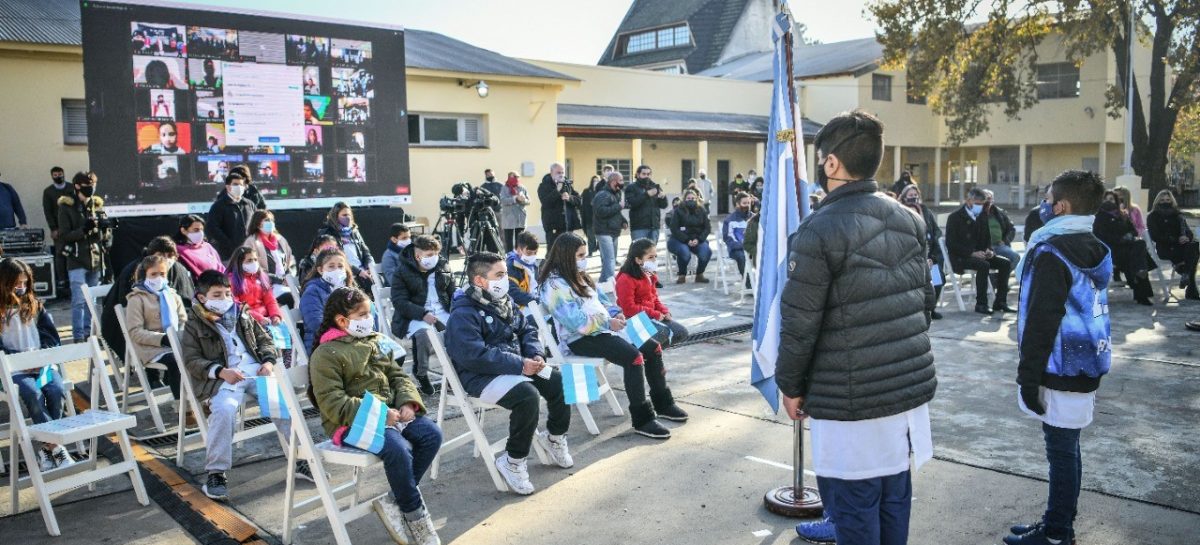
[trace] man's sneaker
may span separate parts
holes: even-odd
[[[431,515],[423,508],[423,514],[414,520],[410,520],[409,516],[405,516],[403,520],[405,527],[411,536],[413,545],[441,545],[440,539],[436,532]]]
[[[533,493],[535,489],[529,479],[526,460],[513,461],[506,452],[495,460],[495,465],[511,490],[520,495],[528,495]]]
[[[210,473],[207,478],[205,485],[203,485],[202,490],[207,497],[216,500],[223,500],[227,499],[228,492],[226,475],[223,473]]]
[[[423,394],[427,396],[431,396],[435,393],[435,389],[428,376],[418,375],[416,377],[418,384],[419,389]]]
[[[143,365],[146,370],[165,371],[167,370],[167,365],[159,361],[152,361]],[[149,373],[147,378],[150,378],[152,383],[157,382],[161,383],[161,379],[160,376],[153,377],[149,377]],[[157,378],[158,380],[153,380]]]
[[[635,428],[635,432],[640,435],[656,439],[668,439],[671,435],[670,430],[665,427],[655,419],[653,419],[648,422],[640,426]]]
[[[974,309],[976,313],[982,314],[990,316],[993,314],[992,308],[985,304],[977,304]]]
[[[675,422],[686,422],[690,416],[676,404],[673,404],[663,409],[656,411],[659,418],[661,418]]]
[[[1017,524],[1010,527],[1010,532],[1017,537],[1034,531],[1044,529],[1043,522],[1039,521],[1031,524]],[[1072,536],[1071,545],[1075,545],[1076,542],[1074,536]]]
[[[835,524],[828,518],[824,518],[820,520],[799,523],[795,528],[798,535],[803,539],[811,543],[826,544],[831,544],[836,542]]]
[[[295,470],[295,474],[297,478],[313,483],[316,483],[307,460],[300,460],[296,462]]]
[[[939,312],[935,310],[931,312],[931,318],[934,320],[939,320],[943,319],[943,315]]]
[[[44,448],[37,448],[35,454],[39,467],[42,472],[47,472],[55,469],[56,465],[54,461],[52,452],[47,450]]]
[[[1007,545],[1072,545],[1074,542],[1073,538],[1055,540],[1048,538],[1045,534],[1045,529],[1043,525],[1039,524],[1033,526],[1032,530],[1020,535],[1012,535],[1004,537],[1002,541]]]
[[[389,494],[377,499],[373,504],[373,508],[380,518],[389,534],[396,543],[400,545],[409,545],[412,541],[405,526],[403,515],[394,498]]]
[[[62,468],[69,467],[75,464],[76,461],[61,444],[52,450],[51,454],[56,468]]]
[[[573,467],[574,463],[568,449],[567,439],[565,435],[559,436],[558,440],[551,439],[548,432],[539,432],[535,433],[535,438],[544,451],[550,456],[552,462],[562,468],[568,468]]]

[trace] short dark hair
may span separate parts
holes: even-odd
[[[244,164],[240,164],[231,168],[229,172],[240,172],[248,182],[251,178],[250,168]]]
[[[203,272],[197,277],[196,284],[197,293],[206,294],[212,287],[218,287],[231,288],[231,283],[229,277],[219,271],[213,270],[208,270]]]
[[[1094,172],[1079,170],[1069,170],[1061,173],[1053,181],[1051,185],[1051,193],[1055,201],[1065,201],[1071,203],[1071,212],[1075,215],[1091,215],[1097,213],[1105,193],[1105,189],[1102,178]]]
[[[883,153],[883,124],[876,116],[860,109],[841,113],[830,120],[818,133],[814,139],[814,148],[825,155],[835,154],[844,166],[848,174],[857,178],[869,178],[874,176],[881,164]]]
[[[643,165],[639,165],[635,171],[635,175],[639,173],[643,170],[650,170],[652,169],[648,165],[642,164]]]
[[[84,172],[80,171],[75,174],[72,179],[72,183],[76,185],[92,183],[96,182],[94,173],[90,172]]]
[[[466,269],[468,276],[468,280],[475,278],[477,276],[485,276],[487,273],[495,264],[503,261],[503,257],[498,254],[490,252],[480,252],[473,255],[467,260]]]
[[[539,241],[536,235],[528,231],[524,231],[517,236],[516,243],[517,247],[535,251],[539,249],[540,245]]]
[[[50,173],[52,174],[56,172],[65,173],[64,168],[59,166],[55,166],[50,169]]]
[[[410,232],[409,227],[402,223],[393,223],[390,229],[390,236],[393,237],[399,236],[399,235]]]
[[[146,255],[160,254],[174,257],[178,255],[177,247],[174,241],[169,236],[158,236],[151,240],[147,245],[145,251]]]
[[[441,250],[441,244],[438,239],[431,235],[420,235],[412,242],[415,249],[426,251],[433,250]]]
[[[226,176],[224,180],[225,185],[230,185],[233,180],[241,180],[245,181],[248,179],[240,170],[234,169],[229,172]]]

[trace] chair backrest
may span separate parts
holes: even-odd
[[[84,285],[82,288],[85,298],[85,302],[91,315],[92,327],[93,332],[100,332],[100,310],[102,306],[99,301],[106,297],[113,287],[112,283],[93,286]]]
[[[190,374],[186,367],[186,361],[183,356],[178,331],[174,326],[167,328],[165,333],[168,339],[170,347],[180,372],[180,376],[181,396],[186,396],[187,403],[193,407],[200,407]],[[197,417],[196,422],[202,437],[207,438],[207,419]]]
[[[374,307],[377,319],[381,329],[381,333],[390,335],[390,326],[393,316],[394,309],[391,303],[391,288],[382,286],[377,282],[371,286],[374,302],[373,309]]]
[[[431,330],[426,330],[432,348],[441,365],[444,381],[450,385],[452,391],[457,392],[465,397],[467,394],[447,353],[442,340],[441,335]]]
[[[615,279],[609,279],[608,281],[597,283],[596,288],[598,293],[603,293],[614,301],[616,301],[615,283]]]
[[[297,324],[300,320],[300,310],[291,308],[283,308],[281,313],[282,317],[281,325],[285,327],[292,340],[292,368],[308,365],[309,361],[308,347],[304,345],[303,338],[300,336]]]
[[[565,357],[560,346],[555,341],[541,304],[531,304],[527,305],[530,317],[534,320],[543,344],[549,348],[553,358],[561,362],[565,361]]]
[[[379,285],[383,284],[382,265],[379,263],[371,263],[369,270],[371,275],[371,279],[375,285]]]
[[[292,294],[295,308],[298,307],[300,301],[301,293],[298,279],[293,275],[289,274],[285,276],[285,282],[289,290]]]
[[[293,418],[289,442],[294,441],[301,454],[302,458],[309,460],[313,470],[325,475],[322,458],[315,453],[315,442],[303,418]],[[294,376],[290,373],[275,373],[279,383],[283,401],[290,415],[303,415],[301,400],[296,393],[296,388],[301,388],[307,385],[297,383]],[[293,366],[293,370],[297,368]]]
[[[115,307],[115,312],[118,324],[125,342],[126,350],[124,355],[126,363],[136,362],[142,364],[134,348],[135,345],[130,335],[127,325],[126,315],[126,310],[124,304],[117,304]]]
[[[80,360],[90,360],[90,369],[95,374],[90,380],[99,380],[100,392],[108,410],[115,412],[119,411],[112,385],[109,381],[108,369],[103,360],[103,353],[95,336],[91,336],[84,342],[43,349],[11,354],[0,354],[0,380],[9,398],[10,422],[19,424],[17,429],[23,432],[25,415],[23,414],[18,392],[12,380],[12,375],[16,373],[24,373],[50,365],[57,365],[61,369],[64,364]],[[99,407],[99,400],[93,400],[93,407]]]

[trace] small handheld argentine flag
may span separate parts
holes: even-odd
[[[361,405],[348,432],[342,442],[378,455],[384,444],[384,432],[386,425],[388,407],[385,403],[370,392],[366,392]]]
[[[653,338],[658,334],[658,329],[653,320],[643,311],[627,320],[623,333],[632,345],[640,349],[644,344]]]
[[[285,402],[283,400],[283,394],[276,377],[270,376],[257,376],[255,380],[256,393],[262,415],[272,419],[285,420],[290,418]]]
[[[54,364],[43,367],[40,371],[37,378],[35,381],[35,385],[40,389],[53,382]]]
[[[565,404],[571,404],[588,403],[599,399],[599,385],[595,365],[565,363],[559,367],[562,378]]]
[[[267,331],[271,336],[275,347],[280,350],[292,349],[292,340],[288,329],[282,325],[275,325],[271,324],[266,326]]]

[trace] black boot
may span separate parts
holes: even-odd
[[[656,439],[666,439],[670,437],[670,430],[666,428],[655,418],[655,414],[649,402],[644,401],[639,404],[631,404],[629,408],[634,429],[637,434]]]
[[[676,404],[671,391],[666,382],[664,365],[661,352],[653,352],[644,355],[646,380],[649,386],[650,396],[653,407],[659,418],[677,422],[686,422],[689,415]]]
[[[1153,289],[1148,278],[1139,275],[1132,278],[1132,286],[1135,300],[1138,304],[1146,306],[1152,306]]]

